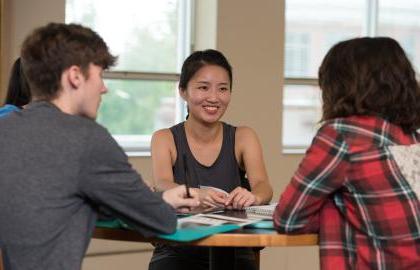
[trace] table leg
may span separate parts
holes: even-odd
[[[235,252],[234,248],[226,247],[214,247],[210,248],[210,270],[234,270],[235,268]]]
[[[255,260],[256,264],[256,269],[259,270],[260,268],[260,251],[261,249],[260,248],[252,250],[254,251]]]
[[[247,269],[259,270],[260,262],[260,249],[253,249],[254,254],[254,262],[252,259],[244,264],[244,263],[237,265],[238,259],[237,255],[234,248],[230,247],[210,247],[210,265],[209,270],[242,270],[244,266]],[[253,264],[255,261],[255,265]]]

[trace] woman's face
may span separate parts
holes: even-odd
[[[189,116],[200,121],[207,123],[213,123],[218,121],[224,114],[230,101],[231,96],[230,81],[228,73],[224,68],[214,65],[205,65],[197,71],[187,84],[187,89],[181,89],[180,94],[187,103],[189,110]]]

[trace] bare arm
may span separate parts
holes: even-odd
[[[154,133],[152,137],[151,146],[152,170],[155,187],[159,191],[163,191],[179,186],[174,182],[174,178],[172,168],[174,162],[176,158],[176,153],[174,141],[173,136],[169,129],[162,129]]]
[[[239,187],[232,191],[227,202],[233,206],[233,208],[242,208],[251,205],[257,205],[269,203],[273,194],[272,188],[269,182],[266,170],[261,146],[256,133],[251,128],[245,127],[238,127],[235,136],[235,153],[238,160],[246,172],[251,188],[251,192],[247,192],[244,188]]]

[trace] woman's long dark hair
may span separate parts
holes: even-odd
[[[400,45],[393,39],[386,37],[378,37],[372,38],[366,37],[353,39],[341,42],[331,48],[324,59],[319,70],[319,85],[322,91],[323,107],[323,120],[356,115],[372,115],[380,117],[402,127],[405,132],[412,132],[420,128],[420,88],[415,76],[415,72],[409,60]]]
[[[21,60],[19,57],[14,63],[12,67],[8,87],[7,94],[6,98],[5,103],[17,106],[17,107],[21,107],[29,103],[31,99],[31,95],[28,83],[23,73],[21,64]]]

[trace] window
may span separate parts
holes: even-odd
[[[286,33],[286,39],[287,41],[285,45],[285,53],[288,57],[288,61],[286,63],[285,72],[287,77],[302,76],[309,76],[309,58],[308,60],[309,53],[309,34],[307,33],[291,32],[293,33]]]
[[[420,11],[420,2],[415,0],[398,1],[384,0],[380,0],[378,4],[379,13],[377,20],[377,34],[380,36],[390,36],[396,39],[404,49],[418,73],[420,70],[420,20],[417,18]]]
[[[335,44],[340,41],[361,36],[389,36],[397,39],[407,53],[416,69],[420,71],[420,23],[418,16],[420,9],[420,2],[413,0],[402,1],[390,0],[356,0],[352,1],[342,0],[331,1],[327,0],[288,0],[286,4],[285,84],[283,95],[283,131],[282,144],[284,153],[302,153],[310,143],[317,129],[322,112],[321,107],[320,91],[318,86],[317,77],[318,68],[327,51]]]
[[[191,8],[190,1],[180,0],[119,0],[117,8],[114,1],[92,0],[66,0],[66,22],[79,23],[90,27],[102,36],[113,54],[118,56],[118,61],[116,66],[104,74],[105,82],[108,88],[108,94],[103,96],[97,120],[109,130],[128,154],[136,154],[149,151],[151,134],[157,129],[170,126],[180,121],[184,113],[177,89],[180,68],[184,59],[189,55],[190,44]]]

